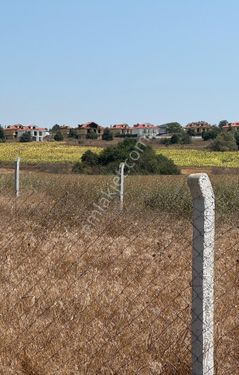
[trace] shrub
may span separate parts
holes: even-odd
[[[59,131],[58,130],[54,136],[54,140],[57,141],[63,141],[64,139],[64,138],[63,134]]]
[[[97,133],[93,130],[91,128],[88,134],[87,132],[86,139],[90,139],[93,140],[97,139]]]
[[[99,159],[99,164],[103,166],[107,166],[108,170],[112,170],[113,163],[115,164],[119,164],[119,163],[124,161],[128,158],[131,151],[133,151],[137,141],[129,139],[125,139],[125,140],[117,145],[113,146],[106,147],[106,148],[102,150],[98,157]]]
[[[86,165],[93,166],[97,165],[99,160],[98,155],[90,150],[87,150],[82,156],[82,162],[86,164]]]
[[[91,174],[110,174],[114,173],[118,170],[120,162],[127,161],[127,165],[133,165],[132,169],[126,165],[126,174],[130,169],[130,174],[179,174],[180,170],[176,166],[173,161],[162,155],[157,155],[152,147],[148,145],[138,143],[134,140],[130,139],[126,139],[117,145],[108,147],[102,150],[99,155],[89,150],[84,153],[80,163],[75,163],[73,170],[74,172]]]
[[[128,133],[130,134],[124,133],[126,134],[115,134],[114,137],[117,138],[137,138],[138,137],[137,134],[132,134]]]
[[[82,162],[79,162],[75,163],[72,169],[73,172],[76,173],[84,173],[84,166]]]
[[[166,146],[169,146],[171,143],[171,138],[161,138],[160,140],[160,144],[162,144]]]
[[[239,150],[239,131],[236,131],[234,134],[234,137],[238,148]]]
[[[158,169],[159,167],[160,173],[160,174],[169,175],[176,174],[180,174],[180,169],[176,166],[172,160],[160,154],[161,155],[157,155]]]
[[[0,125],[0,142],[5,142],[6,138],[5,140],[5,135],[3,127]]]
[[[215,139],[220,132],[221,130],[217,127],[215,126],[210,129],[211,130],[205,131],[203,132],[202,135],[203,140],[206,141],[211,139]]]
[[[24,132],[20,138],[20,142],[31,142],[32,140],[32,138],[30,132]]]
[[[222,133],[221,135],[220,133],[212,143],[211,145],[211,149],[214,151],[233,151],[238,149],[238,147],[235,139],[233,134],[229,133]]]
[[[191,144],[192,142],[192,136],[189,134],[184,132],[184,133],[181,134],[181,144]]]
[[[68,137],[71,138],[73,138],[78,139],[78,135],[76,129],[74,129],[70,128]]]
[[[113,136],[112,133],[111,133],[109,128],[105,128],[103,132],[102,139],[106,141],[110,141],[113,140]]]
[[[170,142],[172,144],[190,144],[191,142],[191,137],[188,133],[182,132],[181,133],[175,134],[171,137]]]
[[[223,120],[219,122],[218,126],[221,130],[223,127],[223,126],[227,126],[229,124],[227,120]]]
[[[187,129],[187,134],[190,136],[196,136],[196,133],[194,129],[189,129],[191,128]]]
[[[176,144],[180,143],[180,141],[181,139],[179,134],[175,134],[171,137],[170,142],[172,144]]]

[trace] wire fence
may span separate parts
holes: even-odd
[[[13,173],[4,171],[0,178],[1,251],[0,256],[0,333],[0,369],[2,374],[61,374],[177,374],[186,375],[192,373],[192,274],[192,246],[193,242],[192,199],[184,176],[166,177],[129,177],[125,182],[124,211],[120,210],[117,194],[101,215],[91,215],[110,183],[111,177],[49,175],[42,173],[22,172],[19,197],[15,198]],[[217,211],[216,222],[214,272],[214,352],[213,371],[208,367],[207,374],[227,375],[239,373],[238,280],[238,221],[235,213]],[[216,205],[223,198],[216,195]],[[204,354],[206,358],[210,350],[208,346]],[[198,319],[204,319],[199,313]]]

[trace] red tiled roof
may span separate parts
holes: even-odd
[[[200,122],[196,123],[191,123],[186,125],[185,128],[196,128],[194,129],[199,128],[210,128],[212,127],[208,124],[203,122],[200,123]]]
[[[111,127],[114,129],[128,129],[129,128],[128,124],[116,124]]]
[[[61,124],[60,129],[70,128],[70,126],[65,124],[63,125],[62,126]]]
[[[101,126],[96,123],[92,121],[91,122],[87,122],[83,124],[78,125],[78,127],[82,129],[83,127],[83,129],[87,129],[90,128],[91,123],[92,124],[94,124],[100,127]]]
[[[14,124],[16,125],[12,125],[6,126],[8,127],[4,130],[14,130],[12,131],[21,130],[26,131],[33,130],[40,131],[44,131],[48,130],[46,128],[42,128],[32,125],[24,126],[20,124]]]
[[[155,128],[155,127],[154,125],[149,123],[144,123],[146,124],[137,124],[133,125],[133,128],[141,129],[150,128]]]
[[[239,127],[239,122],[236,122],[228,124],[224,126],[223,127],[223,128],[238,127]]]

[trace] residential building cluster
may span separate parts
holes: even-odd
[[[24,125],[18,124],[14,124],[16,125],[11,125],[7,126],[4,130],[6,140],[20,140],[20,139],[24,133],[28,133],[30,134],[33,141],[35,141],[40,142],[45,140],[47,136],[51,133],[49,133],[48,129],[39,127],[34,125],[22,126]]]
[[[166,133],[166,129],[161,125],[156,126],[149,123],[145,123],[141,124],[136,124],[131,127],[127,124],[118,124],[112,125],[108,128],[114,137],[128,136],[143,137],[151,139],[156,138],[156,137]],[[95,132],[98,139],[101,139],[105,128],[99,125],[94,122],[90,122],[85,124],[79,125],[75,130],[77,135],[79,139],[87,139],[90,133]]]
[[[156,126],[149,123],[142,124],[136,124],[131,127],[127,124],[117,124],[109,126],[109,130],[114,137],[126,136],[128,135],[138,137],[146,137],[150,139],[155,138],[161,135],[166,134],[166,128],[164,125],[160,125]],[[41,142],[50,138],[51,132],[46,128],[42,128],[35,125],[31,125],[25,126],[21,124],[16,124],[12,125],[7,125],[4,129],[6,140],[19,140],[24,133],[26,132],[30,134],[33,141]],[[90,134],[94,133],[96,139],[102,139],[102,137],[105,127],[102,126],[94,122],[86,122],[88,123],[80,124],[76,127],[71,127],[67,125],[59,126],[57,131],[61,132],[64,138],[70,136],[72,130],[75,135],[78,139],[83,140],[89,138]]]
[[[138,123],[132,126],[124,123],[122,124],[115,124],[108,127],[109,132],[111,132],[114,137],[124,137],[128,136],[135,137],[142,137],[150,139],[155,139],[170,136],[168,132],[168,124],[156,125],[149,123]],[[11,125],[5,126],[4,131],[6,139],[10,141],[19,140],[24,133],[29,133],[33,141],[41,142],[52,138],[52,132],[46,128],[39,127],[35,125],[29,125],[25,126],[20,124]],[[80,124],[76,127],[71,127],[67,125],[57,126],[58,131],[66,138],[74,134],[74,136],[80,140],[85,140],[91,137],[93,133],[95,139],[102,139],[103,134],[106,127],[101,126],[95,122],[88,122],[83,124]],[[203,133],[208,131],[213,127],[205,121],[200,121],[198,122],[193,122],[185,126],[184,128],[189,134],[200,137]],[[229,123],[222,127],[226,130],[233,128],[234,129],[239,129],[239,122],[232,123]]]

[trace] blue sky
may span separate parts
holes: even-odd
[[[183,124],[195,120],[206,120],[214,124],[225,118],[231,121],[239,120],[239,67],[239,29],[238,24],[239,4],[237,0],[39,0],[0,0],[0,124],[19,123],[33,123],[48,127],[56,123],[73,125],[92,120],[104,125],[123,122],[132,123],[148,121],[157,124],[177,120]]]

